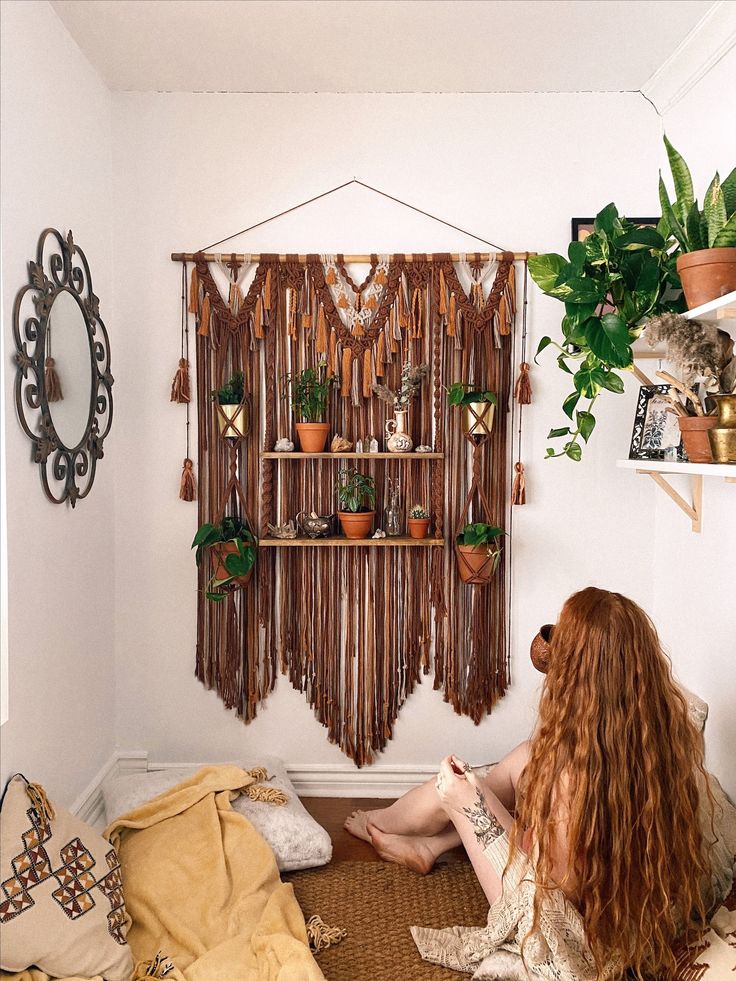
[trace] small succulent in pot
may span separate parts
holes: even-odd
[[[286,374],[283,379],[282,397],[290,397],[292,409],[299,419],[295,424],[302,452],[323,452],[330,428],[325,418],[331,385],[335,382],[334,376],[327,376],[327,361],[321,360],[316,367],[306,368],[296,375]]]
[[[361,473],[355,468],[343,468],[338,473],[337,495],[340,506],[338,516],[346,537],[358,539],[367,538],[370,531],[375,512],[374,508],[376,495],[375,482],[373,477]]]
[[[482,522],[467,523],[456,539],[456,550],[460,577],[465,582],[471,584],[484,584],[490,581],[499,566],[502,549],[502,538],[505,533],[502,528]]]
[[[228,587],[244,586],[251,578],[256,556],[256,543],[253,535],[240,518],[225,516],[218,524],[205,523],[198,530],[192,543],[192,548],[196,548],[196,562],[199,567],[208,549],[212,557],[213,572],[206,588],[206,597],[214,602],[222,601],[227,595]]]
[[[249,413],[245,398],[244,385],[244,376],[242,372],[235,372],[221,388],[210,391],[210,400],[218,405],[217,414],[218,423],[221,434],[227,437],[241,438],[247,435],[249,428]]]
[[[428,511],[421,505],[414,505],[409,509],[408,516],[408,529],[411,537],[417,539],[423,539],[427,537],[430,523],[430,516]]]

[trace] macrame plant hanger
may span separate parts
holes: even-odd
[[[476,412],[474,404],[463,406],[463,411],[467,410],[472,418],[463,435],[472,448],[472,479],[465,500],[455,534],[456,540],[465,526],[476,493],[488,524],[494,525],[495,521],[489,501],[482,486],[481,477],[481,455],[491,436],[491,430],[486,422],[486,418]],[[485,559],[479,567],[470,562],[465,553],[456,548],[455,552],[458,565],[463,568],[467,575],[466,582],[474,585],[487,583],[495,572],[500,561],[500,550],[492,550],[489,545]],[[478,515],[473,513],[477,521]]]

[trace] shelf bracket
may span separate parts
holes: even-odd
[[[689,504],[659,472],[641,469],[636,472],[648,474],[655,482],[691,520],[693,532],[700,533],[702,528],[702,499],[703,477],[700,473],[691,476],[692,496],[692,504]]]

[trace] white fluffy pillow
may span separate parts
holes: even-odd
[[[287,795],[287,804],[279,806],[252,800],[242,794],[232,803],[233,809],[247,818],[259,832],[274,852],[279,869],[285,871],[322,866],[331,860],[332,844],[328,833],[310,816],[301,803],[287,775],[283,762],[275,757],[260,756],[251,760],[238,761],[237,765],[248,771],[257,766],[266,767],[269,777],[268,785],[282,790]],[[189,766],[131,773],[108,780],[103,789],[108,823],[171,788],[197,771],[198,767]]]

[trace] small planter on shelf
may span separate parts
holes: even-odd
[[[252,578],[256,555],[256,542],[250,530],[236,517],[225,517],[217,524],[205,523],[199,528],[192,543],[192,548],[196,548],[196,563],[200,566],[206,552],[209,552],[212,564],[212,574],[206,588],[206,597],[215,602],[222,601],[232,588],[243,588]]]
[[[374,480],[371,476],[362,474],[356,468],[344,468],[339,471],[337,493],[340,506],[338,516],[345,536],[350,539],[364,539],[369,537],[375,515],[374,509],[376,492]]]
[[[234,373],[227,383],[220,388],[211,392],[210,398],[216,407],[216,413],[220,433],[227,438],[242,439],[248,434],[250,427],[250,416],[249,407],[244,395],[244,377],[242,372]]]
[[[429,513],[421,506],[415,505],[410,508],[407,524],[410,536],[415,539],[423,539],[428,537],[430,518]]]
[[[335,378],[326,376],[326,362],[321,361],[316,368],[305,368],[295,377],[288,374],[284,377],[284,388],[283,397],[287,397],[289,385],[291,389],[291,407],[301,420],[295,424],[301,451],[307,453],[319,453],[324,451],[331,426],[324,419],[326,413],[330,387]]]
[[[459,575],[462,581],[468,584],[485,584],[489,582],[497,570],[500,562],[502,547],[501,539],[505,532],[499,527],[480,522],[465,525],[456,540],[456,551]]]

